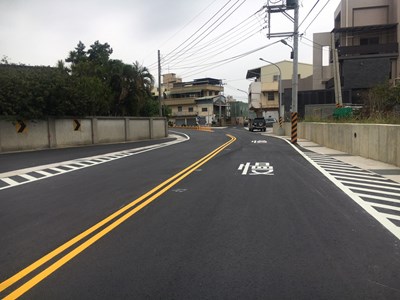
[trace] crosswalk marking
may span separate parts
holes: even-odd
[[[20,183],[10,178],[3,178],[2,180],[6,183],[10,185],[10,186],[14,186],[19,184]]]
[[[304,152],[303,155],[307,157],[317,166],[332,177],[340,185],[349,193],[354,194],[351,198],[357,202],[361,206],[378,221],[400,239],[400,227],[398,221],[400,221],[400,184],[384,177],[371,171],[362,169],[329,156],[311,152]]]

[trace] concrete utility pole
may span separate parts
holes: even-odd
[[[158,84],[159,84],[158,88],[158,92],[159,110],[159,114],[161,118],[162,116],[162,98],[161,81],[161,59],[160,50],[158,50]]]
[[[294,16],[294,22],[293,51],[293,67],[292,90],[292,100],[291,135],[291,142],[296,145],[297,142],[297,132],[298,110],[298,41],[299,33],[298,29],[299,15],[299,8],[298,1],[299,0],[295,1]]]
[[[298,40],[299,34],[298,30],[299,16],[299,7],[298,0],[288,0],[274,1],[268,0],[268,3],[266,6],[268,14],[268,35],[267,33],[268,38],[275,37],[286,37],[293,36],[293,64],[292,87],[292,96],[291,119],[291,142],[295,144],[297,143],[297,126],[298,112],[297,108],[298,104]],[[294,23],[294,31],[292,32],[271,33],[271,13],[281,13],[284,15]],[[294,10],[294,16],[293,18],[286,12],[289,10]],[[268,4],[272,2],[272,5]],[[286,44],[288,43],[281,41]],[[281,2],[281,4],[277,3]]]
[[[331,35],[331,45],[333,62],[334,76],[334,83],[335,99],[336,107],[339,108],[343,106],[342,96],[341,87],[341,83],[338,54],[338,50],[336,49],[335,42],[335,37],[333,32]]]

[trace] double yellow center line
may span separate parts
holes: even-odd
[[[231,139],[230,140],[191,165],[170,178],[138,198],[101,221],[57,248],[6,280],[0,283],[0,292],[4,291],[21,280],[32,272],[37,270],[43,265],[65,251],[67,252],[60,258],[29,280],[1,299],[6,300],[16,299],[21,296],[76,256],[110,232],[152,202],[171,188],[214,157],[234,142],[236,138],[230,135],[226,135]],[[85,239],[86,240],[73,249],[68,249]]]

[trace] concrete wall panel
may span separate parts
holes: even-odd
[[[90,119],[80,119],[76,120],[81,124],[78,130],[75,130],[77,125],[73,119],[55,119],[55,134],[57,138],[57,145],[60,147],[64,146],[77,145],[86,145],[92,143],[92,123]]]
[[[104,143],[114,143],[156,138],[163,138],[168,136],[168,132],[166,119],[162,118],[102,118],[83,118],[78,120],[81,128],[77,129],[73,119],[61,119],[50,118],[45,121],[30,122],[26,121],[26,129],[21,133],[17,132],[20,127],[16,126],[16,122],[0,121],[0,152],[9,151],[27,150],[62,147],[80,145]]]
[[[129,123],[129,129],[130,135],[129,139],[132,140],[138,140],[149,139],[151,138],[150,133],[151,135],[150,128],[150,120],[148,119],[136,119],[134,120],[130,120]]]
[[[400,130],[396,130],[396,128],[392,126],[388,126],[387,129],[387,162],[390,164],[396,165],[397,163],[398,152],[399,146]]]
[[[25,130],[21,133],[17,132],[16,124],[11,122],[0,121],[0,151],[14,151],[34,149],[43,149],[49,147],[49,143],[48,126],[46,121],[40,121],[36,122],[24,121],[26,125]]]
[[[369,145],[370,133],[369,135],[370,126],[364,125],[359,125],[358,127],[357,125],[357,130],[358,131],[354,130],[357,134],[357,139],[359,139],[360,149],[359,155],[363,157],[368,158],[370,157],[369,150]]]
[[[379,160],[379,149],[380,145],[379,134],[379,130],[378,126],[370,126],[369,131],[368,145],[369,151],[369,156],[366,158],[370,158],[375,160]]]
[[[98,130],[98,142],[101,143],[106,143],[121,142],[125,141],[125,120],[123,119],[118,119],[98,118],[97,122]]]
[[[154,119],[153,122],[153,134],[152,138],[162,138],[166,137],[166,120],[162,119]]]
[[[376,160],[395,165],[400,167],[400,125],[364,124],[347,124],[302,122],[298,124],[298,135],[299,139],[303,138],[314,142],[320,145],[347,153],[352,155],[356,155]],[[285,136],[291,136],[291,123],[284,123]],[[277,126],[274,126],[274,133],[277,129]]]

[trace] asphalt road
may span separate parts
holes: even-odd
[[[231,128],[212,132],[182,131],[191,138],[187,141],[93,165],[0,190],[0,298],[43,299],[400,299],[400,267],[399,240],[283,140],[238,128]],[[78,148],[0,155],[0,161],[12,161],[1,172],[11,171],[10,164],[19,169],[89,156],[109,153],[148,145],[134,143],[129,145],[109,145],[98,147]]]

